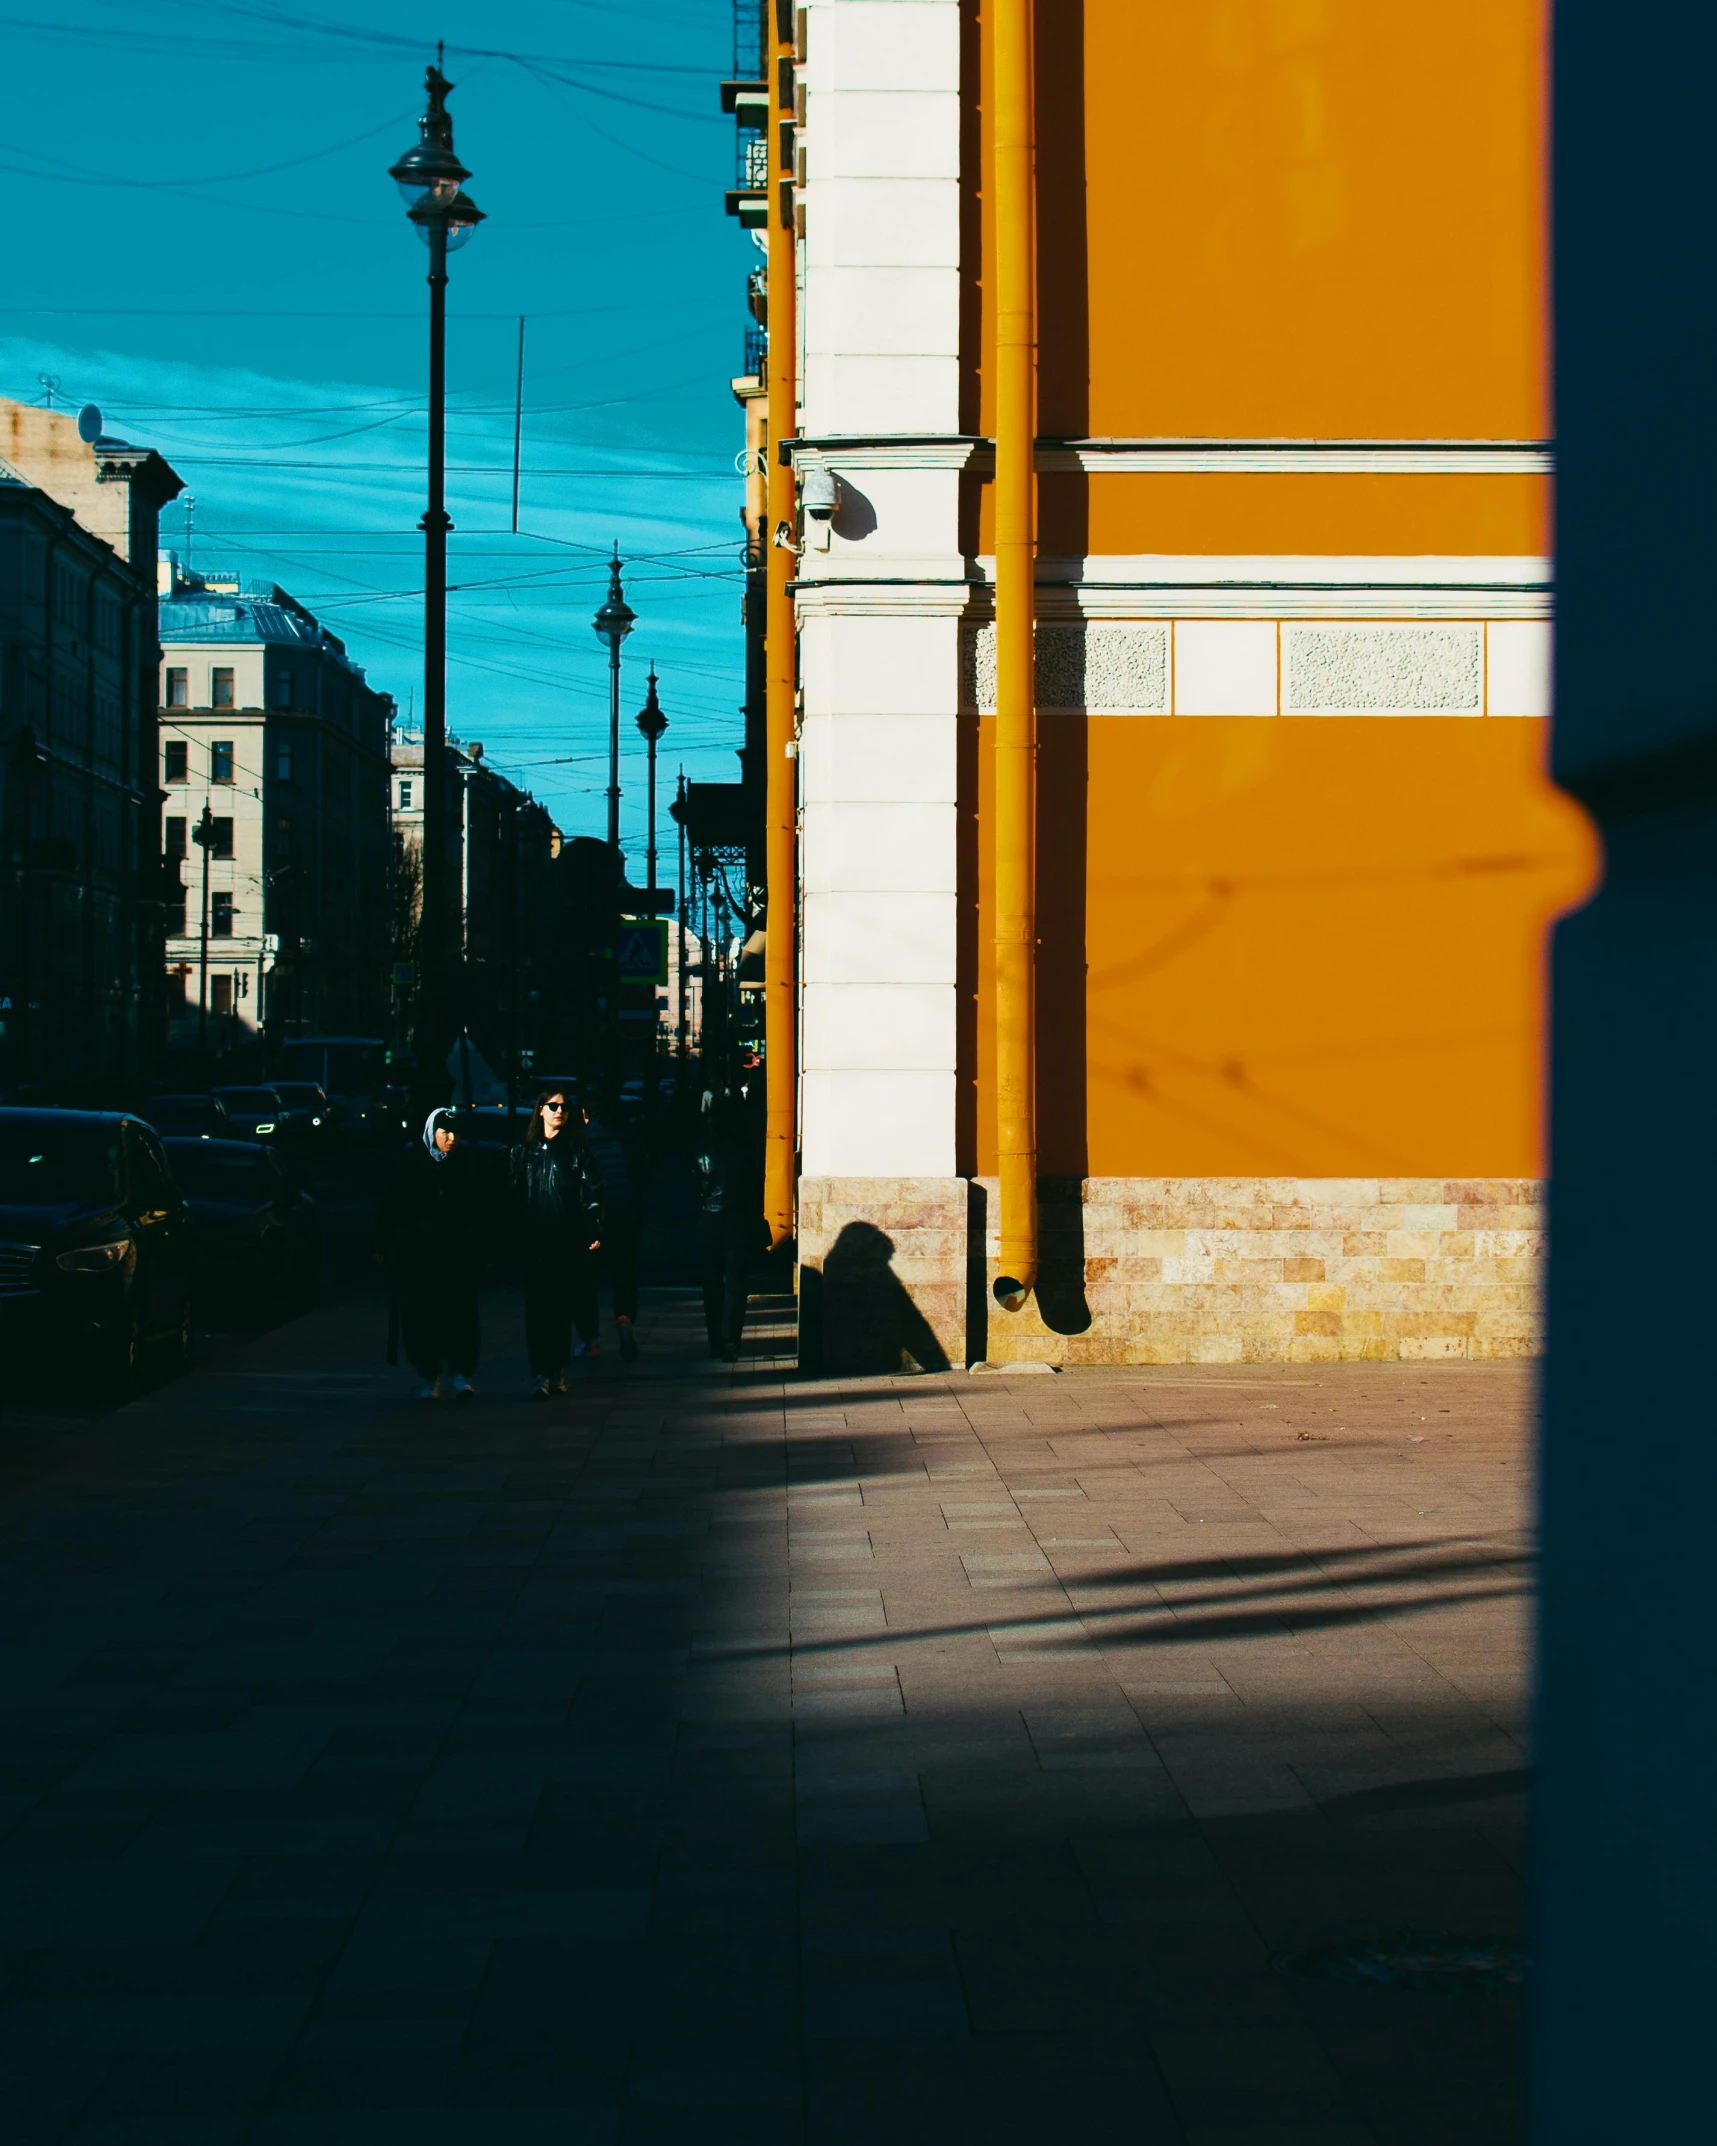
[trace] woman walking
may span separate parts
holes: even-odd
[[[575,1355],[596,1356],[597,1315],[596,1260],[602,1238],[602,1205],[598,1180],[583,1142],[576,1104],[557,1088],[539,1095],[524,1142],[512,1152],[511,1171],[514,1213],[525,1296],[527,1345],[532,1378],[531,1399],[541,1401],[565,1389],[565,1368]],[[571,1340],[575,1322],[581,1339],[576,1353]]]
[[[383,1199],[377,1234],[377,1259],[389,1269],[399,1304],[405,1353],[423,1381],[420,1399],[427,1401],[441,1397],[443,1369],[451,1375],[452,1398],[463,1403],[474,1396],[472,1380],[480,1352],[480,1288],[489,1250],[490,1214],[475,1154],[460,1141],[454,1112],[438,1107],[427,1117],[421,1138],[401,1159]]]

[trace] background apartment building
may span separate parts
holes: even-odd
[[[182,879],[168,923],[167,982],[174,1045],[226,1050],[263,1036],[272,1044],[310,1033],[384,1034],[388,1001],[389,798],[387,748],[393,701],[370,687],[340,640],[280,586],[219,574],[188,574],[166,553],[160,561],[160,769],[165,859]],[[204,858],[195,833],[205,811],[210,815],[206,981],[203,928]]]
[[[156,988],[163,929],[154,751],[156,628],[153,576],[158,510],[180,490],[180,480],[158,453],[101,434],[98,412],[84,418],[0,399],[0,804],[5,894],[0,934],[0,1082],[111,1080],[146,1074],[159,1052],[163,1027]]]
[[[839,1276],[888,1254],[948,1356],[1080,1361],[1504,1355],[1536,1346],[1545,932],[1593,871],[1586,828],[1545,776],[1551,600],[1543,182],[1544,29],[1537,0],[1454,0],[1427,41],[1410,18],[1362,8],[1184,8],[1117,0],[1035,10],[1036,1125],[1042,1226],[1039,1283],[1023,1311],[996,1309],[995,855],[996,9],[948,0],[806,0],[792,26],[789,184],[756,208],[796,232],[799,309],[795,465],[823,491],[793,574],[800,687],[799,1248],[823,1295],[832,1362],[845,1342]]]

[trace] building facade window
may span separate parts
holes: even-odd
[[[399,810],[412,810],[413,798],[413,783],[408,780],[402,780],[399,785]]]
[[[231,708],[235,705],[234,694],[234,670],[229,667],[216,667],[211,670],[211,706],[215,708]]]
[[[169,859],[184,860],[188,854],[188,824],[185,816],[168,816],[163,821],[164,848],[162,853]]]
[[[57,568],[55,577],[56,615],[59,623],[75,633],[83,631],[88,599],[88,585],[74,571],[62,566]]]
[[[210,931],[212,937],[231,938],[234,930],[234,896],[228,891],[216,891],[211,897]]]
[[[214,784],[231,784],[234,779],[234,749],[232,741],[217,741],[210,742],[210,779]]]
[[[233,979],[231,973],[218,973],[211,976],[210,982],[211,994],[211,1012],[217,1015],[231,1015],[234,1006]]]
[[[276,749],[276,780],[289,784],[293,779],[292,768],[292,747],[290,742],[281,740]]]
[[[188,683],[188,670],[184,667],[172,666],[165,670],[165,696],[164,705],[171,708],[181,708],[189,706]]]
[[[295,705],[295,680],[293,670],[289,667],[283,667],[275,671],[273,682],[273,704],[276,708],[289,709]]]
[[[185,783],[188,779],[188,742],[183,740],[167,740],[164,746],[164,768],[165,780],[169,783]]]
[[[232,818],[216,816],[212,821],[214,838],[210,854],[214,859],[231,860],[234,854],[234,822]]]

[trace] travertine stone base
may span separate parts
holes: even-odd
[[[799,1184],[798,1234],[801,1365],[831,1374],[943,1369],[967,1361],[967,1297],[981,1292],[982,1275],[967,1269],[982,1236],[969,1217],[975,1189],[962,1178],[805,1178]]]
[[[998,1254],[995,1182],[952,1179],[822,1179],[802,1183],[800,1250],[807,1352],[830,1371],[896,1369],[935,1348],[949,1359],[1070,1363],[1481,1359],[1536,1354],[1543,1231],[1542,1187],[1536,1180],[1246,1179],[1046,1181],[1040,1189],[1042,1263],[1037,1291],[1024,1311],[1008,1315],[988,1298]]]

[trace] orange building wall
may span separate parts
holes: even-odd
[[[1545,724],[1514,718],[1190,718],[1040,717],[1039,1141],[1043,1173],[1063,1176],[1532,1177],[1543,1170],[1541,1076],[1545,935],[1551,920],[1588,888],[1596,863],[1584,816],[1544,777]],[[978,936],[977,1169],[993,1172],[991,961]],[[991,723],[979,722],[977,813],[988,812]],[[986,854],[979,901],[989,902]]]
[[[1511,718],[1189,718],[1040,716],[1039,1140],[1042,1170],[1065,1176],[1530,1177],[1542,1171],[1543,965],[1548,924],[1591,886],[1597,862],[1585,819],[1544,777],[1545,724]],[[1125,438],[1538,439],[1547,434],[1543,159],[1546,10],[1541,0],[1450,0],[1433,11],[1360,0],[1038,0],[1040,435]],[[1047,474],[1040,482],[1039,543],[1044,555],[1522,555],[1548,551],[1549,481],[1529,475]],[[973,718],[974,1161],[992,1171],[988,725]],[[979,172],[975,309],[985,328],[973,403],[987,431],[989,192]],[[990,547],[987,485],[974,515],[979,549]]]
[[[1339,0],[1083,0],[1082,15],[1089,319],[1089,434],[1096,436],[1539,438],[1548,431],[1543,291],[1546,7],[1541,0],[1442,0],[1434,7]],[[1043,3],[1038,16],[1050,36],[1063,9]],[[1060,242],[1045,228],[1043,254]]]

